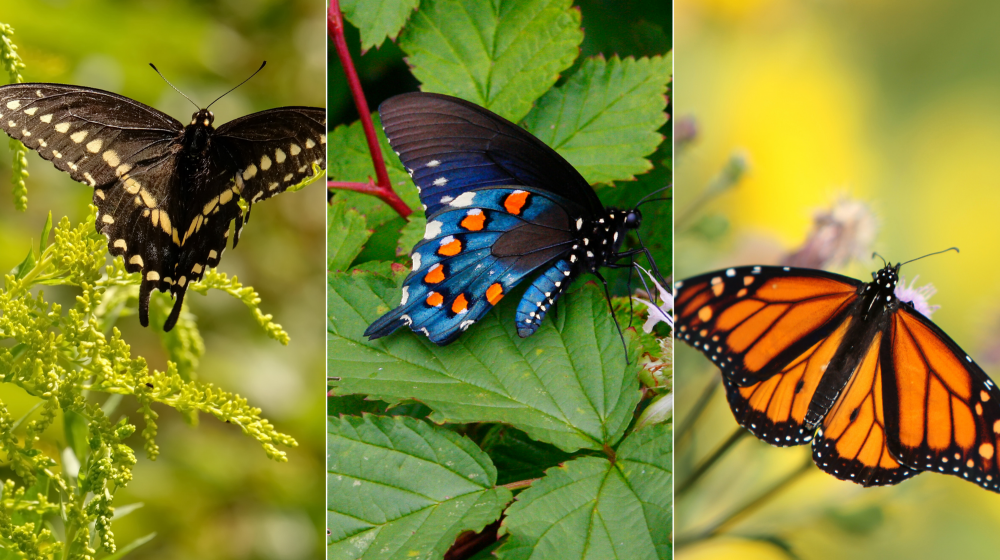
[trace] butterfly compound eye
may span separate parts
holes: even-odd
[[[640,226],[642,218],[640,211],[637,208],[628,212],[626,216],[624,224],[625,228],[630,229],[638,229]]]

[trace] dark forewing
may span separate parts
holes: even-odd
[[[289,106],[268,110],[245,116],[221,125],[214,133],[212,141],[212,162],[220,169],[233,172],[240,171],[238,180],[234,174],[230,179],[241,183],[242,197],[250,204],[269,198],[314,176],[313,165],[322,170],[326,168],[326,110],[321,108]]]
[[[127,270],[142,274],[140,316],[143,324],[147,324],[148,294],[153,289],[178,291],[172,273],[179,249],[172,242],[180,202],[171,188],[177,179],[177,151],[183,131],[181,123],[166,114],[131,99],[105,91],[75,86],[27,83],[0,87],[0,117],[4,130],[78,181],[94,188],[94,201],[99,211],[95,228],[107,236],[110,254],[122,256]]]
[[[883,346],[882,357],[885,418],[888,446],[901,462],[912,467],[954,475],[969,480],[995,492],[1000,492],[1000,463],[997,456],[998,436],[1000,432],[1000,391],[979,366],[938,327],[905,304],[893,314],[890,331],[891,337]]]
[[[851,305],[857,299],[856,292],[860,282],[852,278],[810,269],[753,266],[733,268],[702,275],[678,282],[675,302],[676,322],[675,336],[703,352],[721,369],[727,382],[742,387],[754,385],[782,371],[843,325]]]
[[[419,188],[428,215],[435,213],[450,201],[475,188],[502,185],[521,185],[551,192],[578,205],[587,217],[603,215],[603,207],[593,190],[576,170],[551,148],[518,126],[479,106],[457,98],[432,93],[410,93],[394,97],[384,102],[379,108],[383,128],[394,150]]]

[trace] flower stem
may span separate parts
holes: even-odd
[[[764,491],[756,497],[748,501],[734,511],[715,523],[707,529],[692,537],[677,539],[677,546],[685,545],[717,536],[730,525],[746,515],[760,507],[798,479],[812,468],[813,463],[811,453],[800,467]]]
[[[374,128],[370,111],[360,81],[349,52],[344,33],[344,23],[338,0],[331,0],[328,12],[328,33],[335,46],[336,52],[345,72],[351,94],[360,118],[375,170],[377,181],[373,181],[370,177],[368,183],[356,183],[328,181],[328,188],[351,190],[375,195],[391,207],[404,219],[413,212],[398,196],[392,188],[387,169]]]
[[[689,434],[691,433],[698,420],[710,401],[716,390],[719,385],[720,378],[714,374],[711,379],[702,392],[698,399],[693,406],[691,411],[687,414],[675,435],[675,440],[678,444]]]
[[[745,429],[739,426],[734,432],[713,454],[699,465],[695,470],[675,491],[675,498],[681,496],[687,491],[703,476],[738,442],[749,432]]]

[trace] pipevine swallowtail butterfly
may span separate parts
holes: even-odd
[[[379,107],[382,125],[388,140],[418,188],[428,218],[424,238],[411,250],[412,270],[404,281],[401,304],[372,323],[363,334],[372,339],[386,336],[404,324],[442,346],[455,340],[528,275],[541,270],[518,304],[515,320],[519,336],[526,337],[536,332],[546,314],[575,278],[589,271],[603,281],[598,268],[629,266],[618,262],[648,250],[619,251],[627,232],[639,228],[641,217],[639,210],[606,209],[585,179],[559,154],[522,128],[473,103],[440,94],[410,93],[390,98]]]
[[[98,207],[96,229],[108,238],[109,253],[123,258],[127,271],[141,273],[139,300],[140,324],[148,327],[148,307],[152,290],[169,291],[176,301],[163,329],[170,331],[177,322],[187,286],[201,278],[207,268],[217,266],[229,239],[231,222],[236,219],[234,249],[253,204],[315,178],[326,165],[326,112],[323,108],[288,106],[250,114],[214,128],[214,114],[206,108],[195,112],[187,126],[164,113],[132,99],[114,93],[81,86],[47,83],[25,83],[0,86],[0,128],[76,180],[94,188],[93,203]],[[244,214],[236,201],[241,197],[249,207]]]

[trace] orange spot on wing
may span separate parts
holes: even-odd
[[[463,218],[459,225],[465,229],[471,231],[480,231],[483,229],[485,220],[485,214],[479,209],[472,209],[467,214],[465,218]]]
[[[431,292],[426,299],[427,304],[432,307],[437,307],[443,304],[443,297],[440,293],[436,292]]]
[[[440,246],[438,253],[443,256],[454,256],[458,254],[462,251],[462,245],[460,240],[456,239],[448,243]]]
[[[503,290],[502,286],[498,283],[493,283],[487,290],[486,295],[487,299],[491,305],[495,305],[502,299],[503,295]]]
[[[429,270],[424,279],[426,283],[430,284],[434,284],[442,282],[445,278],[443,269],[443,265],[439,263],[435,265]]]
[[[468,303],[466,298],[464,294],[459,294],[455,299],[453,303],[451,308],[454,313],[460,313],[466,311],[468,307]]]
[[[530,195],[530,193],[526,191],[514,191],[513,193],[507,196],[504,202],[504,206],[509,213],[513,215],[519,215],[527,201]]]

